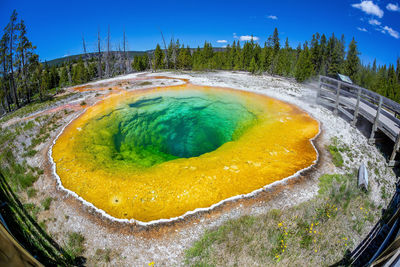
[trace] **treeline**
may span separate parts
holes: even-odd
[[[350,77],[354,83],[367,88],[400,103],[400,58],[397,59],[397,64],[377,66],[375,59],[373,64],[363,65],[359,58],[360,53],[354,37],[346,47],[344,34],[340,39],[333,34],[328,38],[323,34],[315,33],[311,40],[299,45],[294,50],[289,44],[288,37],[282,46],[278,31],[276,27],[273,33],[262,46],[252,40],[245,42],[242,47],[240,41],[234,41],[232,45],[227,45],[224,51],[214,51],[210,43],[205,42],[203,48],[198,47],[194,50],[179,44],[179,41],[175,42],[171,41],[168,47],[161,49],[160,45],[157,45],[151,58],[147,55],[135,57],[132,67],[139,72],[148,69],[156,70],[161,69],[211,70],[235,70],[248,71],[255,74],[266,72],[270,74],[294,78],[298,81],[302,82],[318,75],[324,75],[336,78],[338,73],[344,74]]]
[[[42,101],[47,99],[60,88],[84,83],[97,79],[107,78],[136,71],[171,69],[180,70],[235,70],[248,71],[254,74],[265,73],[294,78],[298,81],[302,82],[318,75],[324,75],[335,77],[340,73],[347,75],[357,84],[377,92],[400,103],[400,58],[395,65],[377,66],[375,60],[372,65],[363,65],[360,60],[356,42],[353,37],[350,43],[346,46],[344,35],[339,38],[333,34],[328,38],[323,34],[315,33],[311,40],[298,45],[296,49],[292,48],[287,38],[282,44],[277,28],[262,46],[252,40],[242,43],[238,40],[222,49],[214,49],[210,43],[205,42],[203,46],[196,49],[180,44],[179,40],[171,40],[167,46],[163,37],[163,48],[158,43],[154,50],[141,56],[135,56],[132,61],[128,55],[125,35],[124,31],[122,47],[112,50],[109,28],[105,42],[106,50],[102,49],[100,33],[98,31],[97,48],[90,56],[87,52],[84,38],[82,38],[83,56],[77,60],[66,62],[61,65],[49,67],[46,62],[41,63],[33,45],[26,36],[26,28],[23,20],[18,21],[15,10],[5,28],[0,44],[0,101],[3,109],[9,112],[33,101]]]

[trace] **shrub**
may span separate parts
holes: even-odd
[[[41,203],[42,206],[44,210],[49,210],[51,203],[53,199],[50,197],[48,197],[44,199]]]
[[[27,194],[28,198],[31,198],[36,196],[37,192],[37,190],[33,188],[29,188],[27,191]]]
[[[336,167],[342,167],[344,162],[343,159],[343,158],[337,146],[335,146],[331,144],[328,148],[331,155],[332,155],[332,159],[333,163]]]
[[[77,232],[71,232],[68,234],[68,238],[65,250],[66,250],[67,253],[74,259],[81,255],[84,251],[85,250],[84,245],[84,240],[85,240],[84,236]]]

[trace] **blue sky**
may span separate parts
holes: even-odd
[[[122,43],[122,35],[125,28],[130,50],[145,50],[154,48],[156,44],[162,42],[160,31],[161,29],[167,39],[174,37],[193,47],[204,44],[204,40],[211,42],[213,46],[224,46],[223,39],[230,43],[237,39],[244,39],[252,34],[262,45],[277,26],[282,42],[288,37],[291,47],[297,47],[298,43],[311,39],[313,32],[325,33],[329,37],[334,31],[337,36],[344,34],[346,38],[346,46],[355,36],[364,63],[372,62],[376,57],[378,64],[394,63],[400,55],[400,0],[362,1],[358,0],[322,1],[313,0],[307,1],[288,0],[272,1],[221,1],[194,1],[190,0],[182,1],[86,1],[82,0],[58,1],[34,1],[0,0],[0,27],[4,28],[13,9],[17,10],[19,17],[25,20],[30,39],[36,46],[41,59],[46,60],[82,52],[82,33],[87,41],[87,49],[91,51],[95,49],[96,35],[99,27],[104,41],[109,24],[113,46],[117,49],[117,43]]]

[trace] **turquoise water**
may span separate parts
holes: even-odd
[[[215,150],[225,143],[236,140],[250,127],[256,122],[257,118],[239,98],[226,93],[214,93],[210,94],[199,91],[180,91],[169,93],[155,94],[137,99],[115,109],[111,112],[89,122],[85,132],[91,134],[98,153],[97,158],[107,160],[101,156],[101,146],[105,155],[113,161],[129,162],[142,167],[149,167],[160,163],[178,158],[185,158],[196,157]]]

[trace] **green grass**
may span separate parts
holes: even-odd
[[[51,203],[53,199],[50,197],[48,197],[44,199],[41,203],[42,206],[44,210],[49,210]]]
[[[30,120],[32,121],[27,122],[23,127],[23,130],[26,131],[31,130],[35,125],[34,121]]]
[[[37,194],[37,190],[33,188],[28,188],[27,193],[28,198],[31,198],[36,196]]]
[[[111,260],[112,254],[112,250],[108,248],[104,249],[97,249],[95,253],[95,257],[97,261],[109,263]]]
[[[32,157],[36,155],[38,151],[34,149],[30,148],[29,149],[29,150],[21,155],[24,157]]]
[[[329,145],[329,151],[332,157],[332,160],[333,164],[337,167],[342,167],[344,162],[343,159],[343,158],[337,147],[333,146],[334,145]]]
[[[45,101],[41,102],[33,102],[20,108],[15,111],[5,115],[4,117],[0,119],[0,123],[2,123],[13,118],[18,117],[22,117],[48,107],[56,102],[67,98],[77,93],[71,93],[63,96],[58,97],[54,98],[50,98]]]
[[[68,233],[67,241],[65,249],[68,254],[74,259],[82,255],[85,250],[84,244],[84,240],[85,240],[84,236],[79,233],[80,232],[72,232]]]
[[[54,115],[46,115],[35,118],[35,122],[36,120],[41,126],[39,129],[39,131],[34,138],[32,138],[30,146],[27,147],[27,152],[23,153],[23,157],[31,157],[35,156],[37,152],[34,148],[39,145],[47,141],[50,136],[50,132],[54,130],[60,126],[57,122],[61,117],[56,114],[52,114]]]
[[[244,265],[265,266],[274,265],[291,266],[295,265],[302,266],[318,266],[331,264],[340,259],[347,249],[351,248],[372,226],[375,218],[379,215],[379,211],[369,199],[369,195],[358,189],[356,182],[356,172],[343,175],[335,174],[327,174],[320,177],[319,182],[320,189],[317,196],[313,199],[282,211],[278,210],[270,210],[266,215],[252,216],[246,216],[226,222],[219,227],[206,231],[200,239],[193,244],[185,253],[185,263],[189,266],[239,266]]]
[[[19,135],[33,137],[38,130],[37,124],[44,128],[48,125],[46,120],[51,120],[53,116],[43,116],[27,123],[18,123],[11,125],[0,131],[0,171],[5,177],[1,176],[0,190],[6,192],[4,201],[7,202],[8,207],[13,211],[7,219],[16,227],[18,227],[25,239],[26,243],[40,251],[37,255],[45,255],[62,266],[71,266],[72,262],[71,257],[53,243],[48,241],[52,238],[45,232],[45,222],[39,222],[40,228],[35,223],[42,208],[33,203],[26,203],[21,205],[20,200],[28,199],[29,201],[37,195],[37,190],[32,187],[33,184],[44,171],[37,167],[32,167],[21,157],[13,156],[18,152],[20,156],[27,150],[26,156],[31,156],[36,153],[32,147],[28,147],[22,143],[20,147],[16,142]],[[8,115],[2,121],[24,112],[30,112],[29,107],[27,107]],[[43,208],[51,204],[45,201]],[[42,130],[42,135],[47,132]],[[53,122],[50,126],[55,127]],[[35,107],[40,109],[40,105]]]
[[[33,203],[28,203],[23,205],[24,207],[30,214],[34,219],[35,220],[37,220],[37,216],[40,211],[40,207],[37,206]]]
[[[344,163],[343,157],[342,157],[341,153],[346,152],[350,153],[350,149],[346,146],[345,145],[340,143],[337,137],[333,137],[335,138],[332,138],[331,143],[328,147],[328,149],[332,157],[332,161],[335,166],[338,167],[342,167]]]
[[[8,177],[12,177],[8,179],[12,187],[17,191],[25,190],[26,189],[32,186],[34,182],[38,179],[38,177],[29,171],[26,171],[26,164],[20,164],[13,162],[8,169],[7,167],[6,167],[2,169],[3,173]]]

